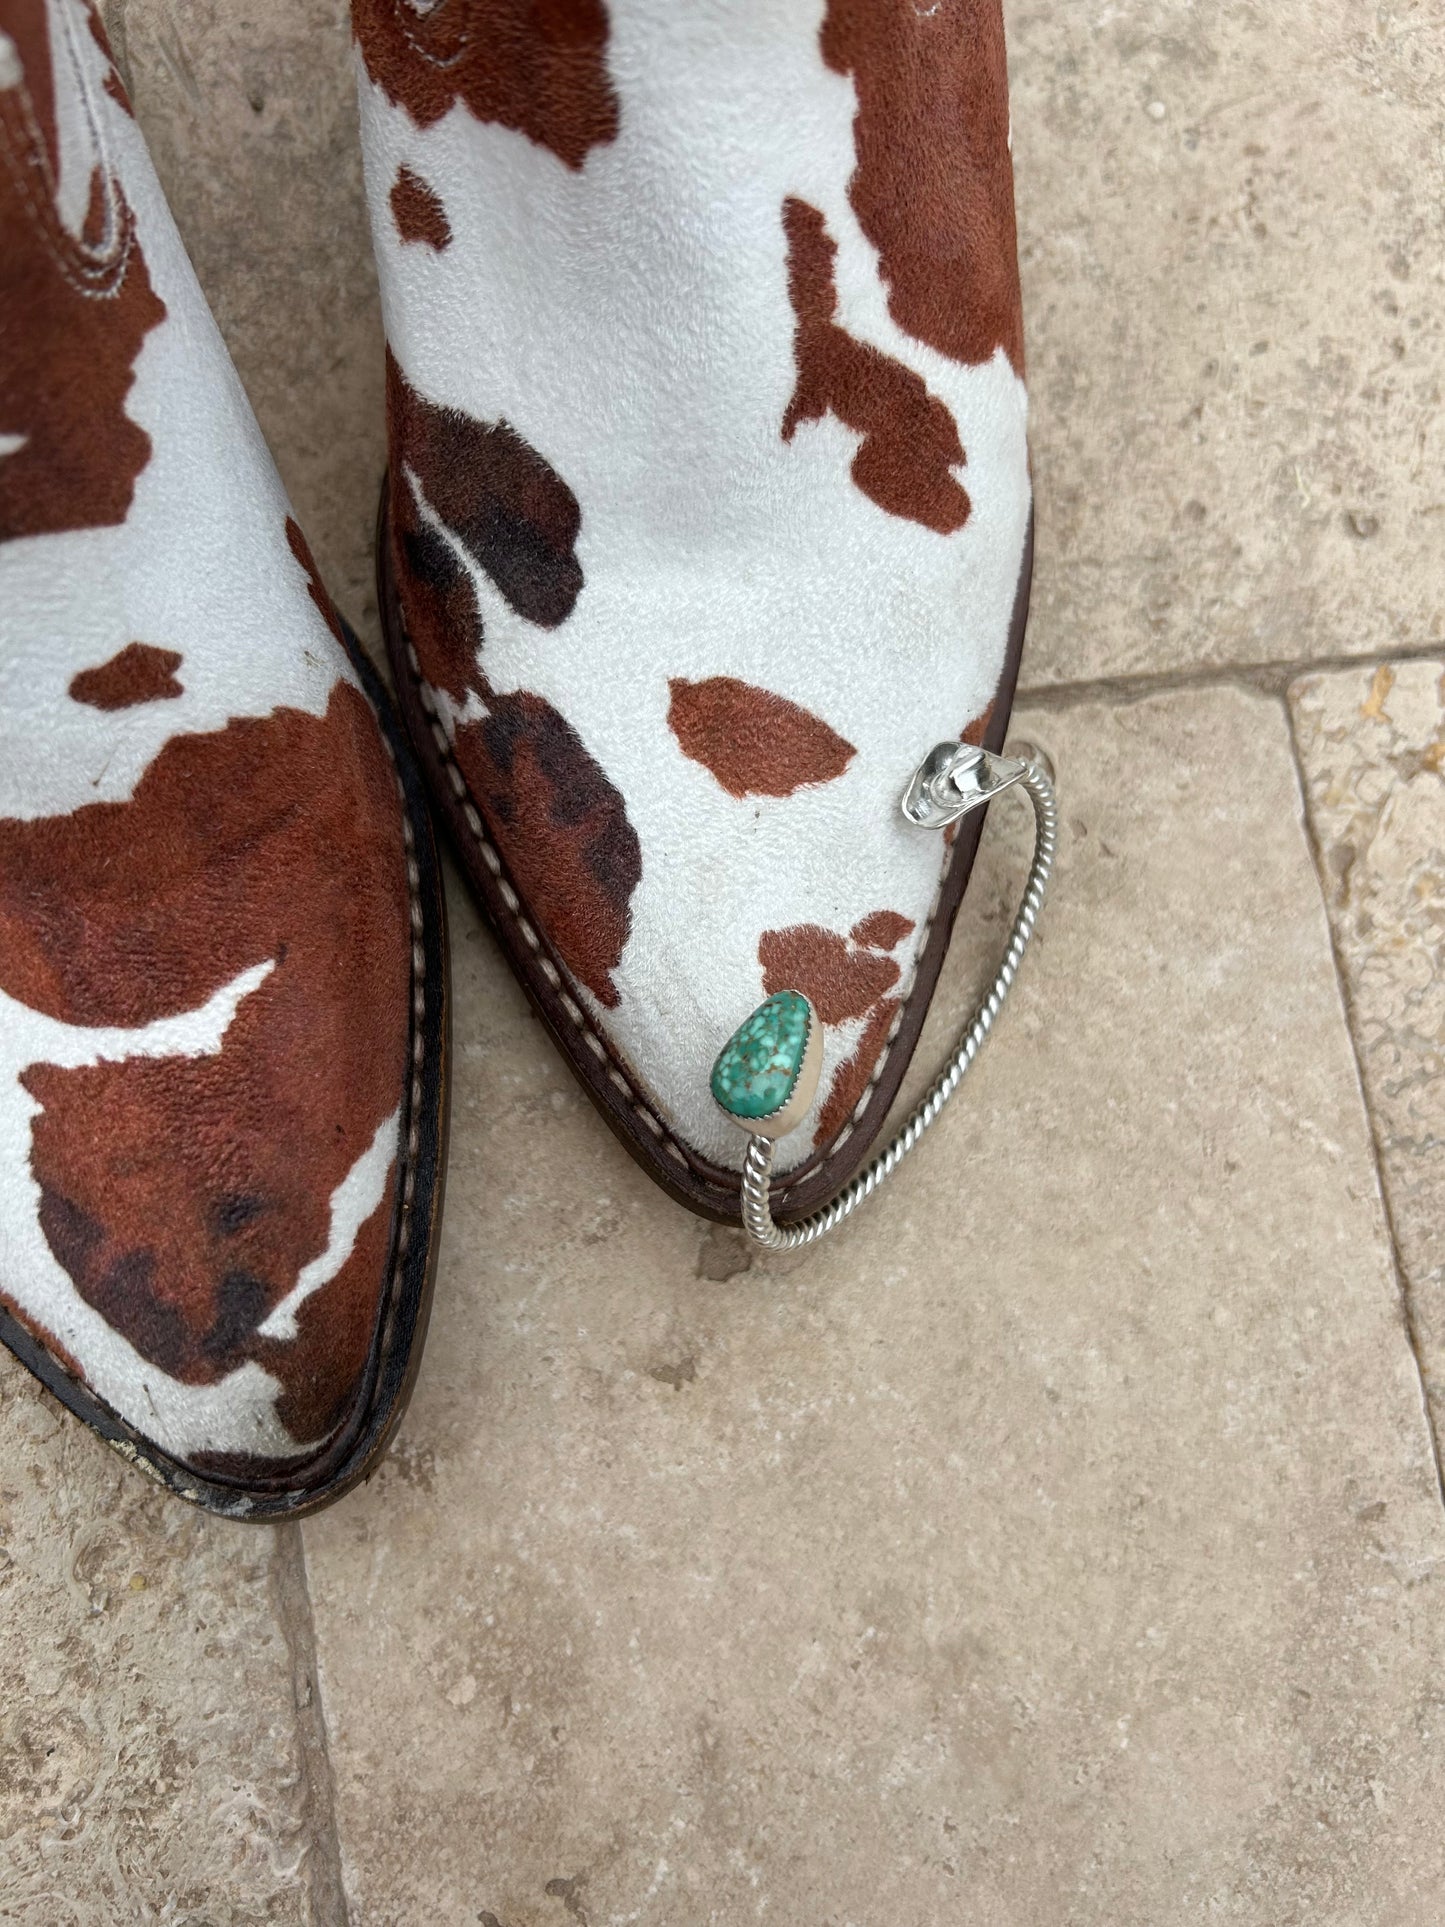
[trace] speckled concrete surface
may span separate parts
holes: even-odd
[[[715,1237],[671,1211],[594,1121],[471,919],[459,922],[457,1152],[432,1354],[400,1449],[369,1492],[305,1527],[347,1886],[358,1923],[462,1918],[470,1905],[513,1927],[561,1927],[568,1893],[593,1921],[1107,1922],[1124,1927],[1181,1919],[1433,1922],[1445,1864],[1432,1783],[1445,1760],[1434,1704],[1445,1639],[1434,1590],[1445,1529],[1281,707],[1231,689],[1024,718],[1069,771],[1068,831],[1047,928],[973,1088],[895,1185],[829,1247],[714,1282]],[[978,956],[996,944],[1021,845],[982,879]],[[966,948],[952,958],[940,1025],[962,1010],[972,974]]]
[[[1440,815],[1424,777],[1439,720],[1440,587],[1445,24],[1430,0],[1357,8],[1008,4],[1041,515],[1028,725],[1059,757],[1067,825],[1061,872],[1036,952],[958,1111],[831,1250],[750,1266],[737,1234],[696,1224],[649,1188],[580,1098],[455,890],[457,1100],[442,1281],[416,1404],[377,1479],[298,1537],[211,1527],[135,1478],[7,1365],[0,1372],[0,1616],[10,1656],[0,1721],[0,1920],[542,1927],[817,1921],[821,1927],[1154,1927],[1178,1921],[1430,1927],[1440,1918],[1444,1518],[1416,1351],[1439,1381],[1441,1220]],[[143,126],[289,487],[342,606],[370,631],[369,533],[381,459],[380,340],[356,164],[343,0],[109,0]],[[920,1056],[935,1061],[998,942],[1024,845],[1001,811]],[[1360,668],[1290,679],[1343,656]]]
[[[1300,680],[1290,692],[1311,816],[1382,1159],[1384,1180],[1438,1434],[1445,1436],[1445,660],[1435,658]]]
[[[1445,638],[1438,560],[1445,507],[1445,229],[1445,13],[1435,0],[1207,5],[1180,0],[1013,0],[1007,4],[1040,531],[1040,573],[1025,674],[1028,684],[1383,652]]]
[[[172,1500],[98,1443],[45,1396],[9,1354],[0,1353],[0,1620],[4,1636],[3,1686],[0,1690],[0,1919],[37,1927],[118,1927],[121,1922],[300,1924],[312,1920],[316,1889],[337,1890],[328,1874],[329,1826],[313,1859],[319,1812],[312,1786],[305,1676],[295,1671],[291,1621],[306,1611],[294,1576],[295,1538],[223,1526]]]

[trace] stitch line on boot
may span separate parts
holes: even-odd
[[[83,84],[86,118],[94,139],[98,167],[108,190],[116,231],[108,248],[92,248],[64,227],[57,209],[58,185],[24,74],[20,85],[0,92],[0,145],[8,169],[45,248],[64,279],[78,293],[91,299],[111,296],[124,280],[136,234],[135,216],[119,184],[119,176],[111,161],[99,112]]]
[[[107,298],[116,292],[125,279],[136,234],[135,215],[116,184],[117,235],[109,251],[92,250],[77,240],[61,223],[54,202],[54,190],[43,142],[27,98],[16,114],[0,96],[0,152],[45,249],[67,284],[85,299]],[[52,191],[42,194],[36,180],[42,174]],[[11,122],[22,120],[21,137],[16,136]],[[43,157],[38,165],[29,159],[31,152]],[[115,175],[106,178],[115,185]]]
[[[458,29],[454,52],[445,54],[434,52],[425,37],[427,24],[425,16],[416,17],[416,10],[411,0],[405,1],[415,17],[410,22],[399,14],[396,18],[396,23],[412,52],[421,60],[439,72],[458,64],[470,47],[472,35],[469,23]]]

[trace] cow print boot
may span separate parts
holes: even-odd
[[[377,724],[377,686],[322,587],[172,221],[94,12],[83,0],[0,0],[0,1336],[48,1387],[118,1450],[194,1502],[234,1516],[273,1517],[314,1508],[364,1474],[401,1411],[424,1330],[440,1191],[446,997],[441,897],[422,793],[389,723]]]
[[[1030,581],[1031,503],[1003,29],[997,0],[439,0],[352,0],[367,184],[388,340],[390,467],[378,545],[381,601],[404,715],[464,862],[514,966],[572,1066],[627,1147],[672,1195],[705,1216],[735,1222],[748,1197],[742,1168],[765,1135],[776,1219],[796,1223],[837,1195],[872,1147],[915,1046],[975,855],[981,811],[899,805],[920,783],[945,802],[1046,779],[1000,752],[1019,661]]]

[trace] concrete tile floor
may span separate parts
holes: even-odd
[[[1445,1435],[1445,1006],[1445,656],[1303,678],[1291,688],[1290,699],[1314,837],[1359,1052],[1406,1293],[1412,1336],[1420,1357],[1437,1436]]]
[[[1203,6],[1182,0],[1008,0],[1015,144],[1042,548],[1027,677],[1045,683],[1412,650],[1441,637],[1440,579],[1427,560],[1445,514],[1445,306],[1440,299],[1445,263],[1445,13],[1434,0],[1320,6],[1301,0]]]
[[[1182,1920],[1421,1927],[1441,1919],[1445,1511],[1421,1379],[1442,1411],[1445,1083],[1445,655],[1440,528],[1445,26],[1431,0],[1354,9],[1010,4],[1041,523],[1040,579],[1022,720],[1059,758],[1068,831],[1040,944],[956,1115],[831,1250],[766,1266],[665,1203],[613,1145],[552,1056],[462,895],[455,891],[458,1086],[447,1228],[434,1332],[412,1414],[372,1487],[303,1530],[243,1533],[193,1517],[134,1478],[6,1365],[0,1371],[0,1613],[9,1657],[0,1721],[0,1918],[39,1923],[674,1924],[780,1922],[1150,1927]],[[381,451],[379,329],[360,202],[342,0],[112,0],[107,12],[181,224],[323,567],[348,613],[374,633],[367,550]],[[921,1055],[938,1056],[998,942],[1024,829],[1000,810]]]

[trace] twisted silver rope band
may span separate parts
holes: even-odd
[[[742,1217],[748,1237],[770,1251],[792,1250],[811,1244],[837,1227],[890,1176],[937,1118],[958,1087],[989,1034],[1015,978],[1035,928],[1055,858],[1057,843],[1057,806],[1052,779],[1036,752],[1030,752],[1028,769],[1015,786],[1028,792],[1035,816],[1035,844],[1028,879],[999,972],[962,1035],[953,1057],[893,1141],[824,1208],[794,1225],[780,1227],[772,1219],[769,1194],[775,1143],[757,1134],[750,1137],[742,1175]]]

